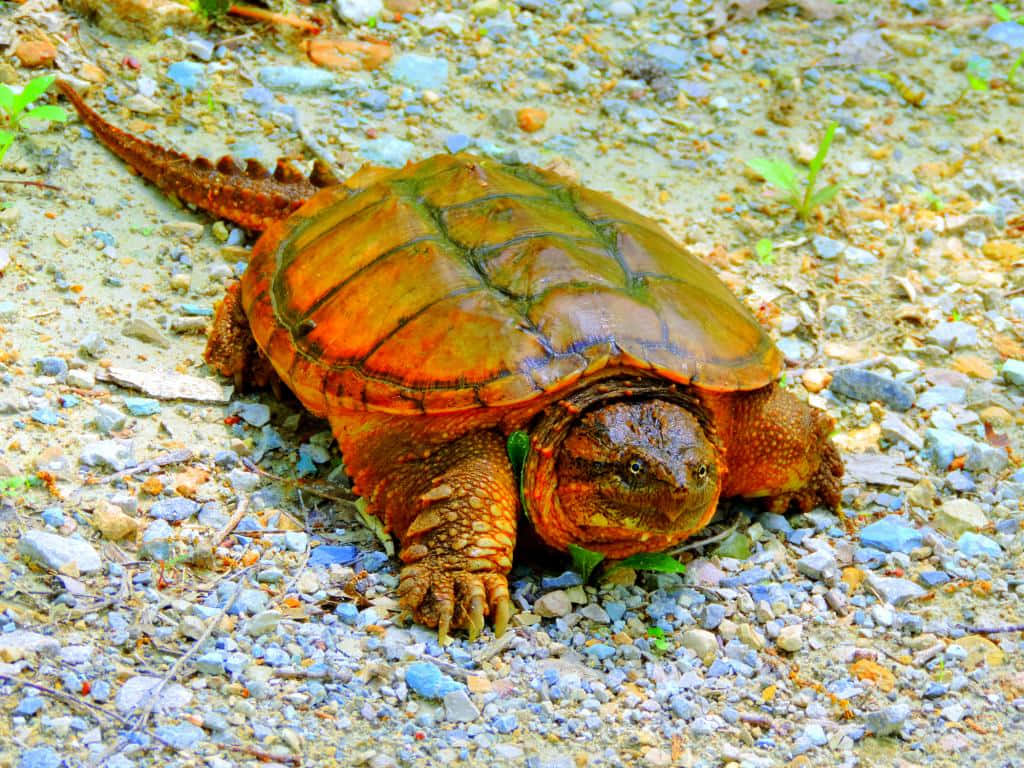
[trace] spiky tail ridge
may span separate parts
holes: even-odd
[[[255,160],[248,160],[243,169],[229,156],[224,156],[215,165],[203,157],[192,158],[135,136],[109,123],[87,104],[68,82],[57,80],[57,86],[101,143],[161,190],[216,216],[233,222],[253,231],[262,231],[275,221],[284,219],[322,187],[338,183],[331,173],[317,160],[308,179],[288,162],[279,160],[273,174]]]

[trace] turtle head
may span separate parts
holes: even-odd
[[[571,542],[616,557],[639,551],[656,551],[689,535],[704,526],[714,510],[721,488],[721,470],[718,450],[695,415],[682,406],[657,399],[609,403],[584,412],[570,428],[558,450],[556,460],[557,488],[556,493],[561,511],[578,541]]]

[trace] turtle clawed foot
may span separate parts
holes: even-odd
[[[398,589],[401,605],[411,614],[415,621],[425,626],[437,628],[439,645],[450,643],[450,631],[466,628],[470,642],[474,642],[484,629],[486,616],[492,617],[495,636],[501,636],[507,627],[511,612],[511,605],[506,578],[503,574],[452,569],[443,562],[426,560],[403,567]]]
[[[783,513],[793,510],[804,514],[819,505],[836,512],[840,512],[841,500],[841,480],[844,470],[843,463],[837,449],[831,440],[826,439],[821,445],[821,456],[817,469],[805,485],[797,491],[783,493],[771,498],[769,505],[770,512]]]

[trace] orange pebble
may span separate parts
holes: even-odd
[[[544,127],[548,118],[548,114],[544,109],[527,107],[520,109],[517,113],[517,121],[521,130],[532,133],[537,131]]]

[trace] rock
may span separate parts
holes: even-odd
[[[65,0],[62,6],[85,16],[95,18],[100,28],[125,38],[156,39],[166,28],[181,29],[204,27],[208,21],[185,5],[173,0]]]
[[[57,639],[37,632],[19,629],[12,632],[0,633],[0,661],[11,663],[36,654],[47,657],[56,657],[61,649],[61,644]]]
[[[205,65],[197,62],[187,61],[179,61],[171,64],[167,70],[167,77],[178,85],[183,91],[195,91],[204,90],[207,86]]]
[[[462,690],[461,686],[449,676],[445,674],[434,664],[430,662],[414,662],[407,667],[405,673],[405,681],[410,690],[425,698],[432,699],[440,699],[453,692]]]
[[[459,688],[444,695],[443,700],[445,711],[445,719],[449,722],[472,722],[479,718],[480,713],[465,690]]]
[[[520,129],[528,133],[533,133],[543,128],[548,118],[548,114],[544,109],[529,107],[525,107],[518,110],[516,114],[517,123]]]
[[[712,632],[702,629],[691,629],[684,632],[680,639],[680,645],[693,651],[700,660],[706,665],[710,664],[717,654],[718,650],[718,641]]]
[[[636,14],[636,8],[627,0],[614,0],[608,6],[608,10],[609,14],[616,18],[624,19],[633,18]]]
[[[103,440],[86,445],[78,458],[82,464],[89,467],[106,467],[118,473],[136,464],[133,454],[133,443],[128,440]]]
[[[36,747],[26,750],[20,754],[16,768],[61,768],[65,763],[57,752],[50,747]]]
[[[791,624],[782,627],[775,641],[777,646],[782,650],[790,653],[794,653],[802,648],[802,624]]]
[[[976,327],[964,321],[951,321],[938,323],[927,336],[927,340],[949,351],[962,348],[970,348],[976,346],[978,342],[978,336]]]
[[[304,93],[330,89],[337,85],[338,80],[336,75],[332,72],[313,67],[291,66],[267,66],[261,68],[258,73],[258,79],[260,83],[270,89],[298,93]]]
[[[964,555],[968,557],[985,557],[998,558],[1004,553],[999,544],[990,538],[984,535],[966,531],[960,535],[957,541],[957,548]]]
[[[138,528],[138,521],[133,517],[124,513],[122,509],[117,506],[106,501],[101,501],[94,509],[90,523],[108,540],[117,541],[127,538],[134,538]]]
[[[952,499],[943,503],[941,507],[936,511],[933,521],[935,527],[954,538],[959,537],[964,531],[976,531],[988,525],[988,519],[979,505],[974,502],[964,499]]]
[[[859,532],[861,543],[865,546],[871,547],[886,552],[898,552],[909,553],[923,542],[922,533],[908,524],[901,518],[893,514],[862,528]]]
[[[921,435],[920,435],[895,414],[887,413],[880,423],[881,433],[884,438],[892,443],[904,442],[908,445],[918,450],[923,447],[924,441]]]
[[[609,624],[611,620],[606,610],[596,603],[588,603],[579,610],[580,615],[594,622],[602,624]]]
[[[449,75],[449,64],[446,59],[426,56],[422,54],[412,53],[406,53],[396,57],[393,61],[391,69],[391,77],[395,80],[421,90],[441,91],[447,83]]]
[[[816,368],[805,370],[801,377],[801,381],[805,389],[811,393],[818,393],[830,385],[832,381],[833,377],[831,373],[824,369]]]
[[[1006,448],[992,446],[975,441],[968,450],[964,464],[966,470],[972,472],[988,472],[994,474],[1001,472],[1009,463],[1009,456]]]
[[[831,390],[850,398],[866,402],[880,401],[893,410],[904,411],[910,408],[914,403],[914,391],[912,387],[889,377],[859,368],[846,366],[836,370],[830,386]]]
[[[23,67],[30,68],[42,67],[51,65],[55,60],[57,53],[56,47],[46,38],[24,39],[13,52]]]
[[[360,25],[365,24],[372,19],[378,19],[383,11],[383,0],[334,0],[334,7],[337,14],[342,20],[351,24]]]
[[[283,615],[280,611],[274,610],[267,610],[256,614],[245,623],[243,631],[250,636],[257,637],[275,631]]]
[[[144,559],[149,559],[158,561],[170,559],[171,554],[170,547],[174,536],[174,532],[169,523],[161,519],[156,519],[148,525],[143,533],[139,549],[139,556]]]
[[[361,154],[372,164],[380,166],[399,168],[404,166],[410,159],[416,147],[410,142],[387,135],[374,139],[370,139],[361,144]]]
[[[917,584],[907,579],[895,577],[887,577],[879,575],[873,572],[869,572],[866,579],[867,584],[887,603],[896,606],[902,605],[910,600],[918,598],[926,594],[925,590]]]
[[[572,609],[572,604],[566,592],[562,590],[557,590],[547,593],[536,600],[533,607],[533,611],[538,615],[545,618],[556,618],[566,616]]]
[[[939,469],[947,470],[955,458],[967,455],[974,444],[973,440],[951,429],[941,428],[931,428],[925,431],[925,441],[929,448],[930,455],[935,466]]]
[[[900,731],[910,714],[910,705],[901,703],[869,713],[865,719],[865,726],[875,736],[882,737],[891,735]]]
[[[1014,48],[1024,48],[1024,27],[1016,21],[1011,20],[1009,21],[1003,21],[991,24],[985,32],[985,37],[992,42],[1004,44]]]
[[[797,570],[802,574],[814,580],[819,580],[827,573],[836,569],[837,563],[835,558],[832,554],[825,550],[818,550],[799,559],[797,563]]]
[[[724,606],[720,603],[716,602],[712,602],[706,604],[701,615],[701,627],[706,630],[714,630],[720,625],[725,617],[726,612]]]
[[[1004,363],[1001,370],[1001,374],[1003,378],[1008,384],[1012,384],[1020,388],[1024,388],[1024,361],[1013,359],[1007,359]]]
[[[92,545],[85,541],[61,536],[43,531],[28,531],[18,541],[18,550],[23,556],[33,559],[54,570],[62,572],[70,567],[79,573],[88,573],[100,570],[102,566],[101,558]]]
[[[150,517],[174,523],[183,521],[192,517],[199,511],[200,505],[191,499],[180,497],[160,499],[153,503],[148,512]]]
[[[153,676],[136,676],[126,680],[117,694],[115,701],[118,711],[123,715],[127,715],[137,708],[147,705],[151,699],[153,690],[161,682],[162,678]],[[169,682],[160,690],[152,710],[156,713],[168,713],[186,706],[192,700],[192,694],[182,685],[173,682]]]

